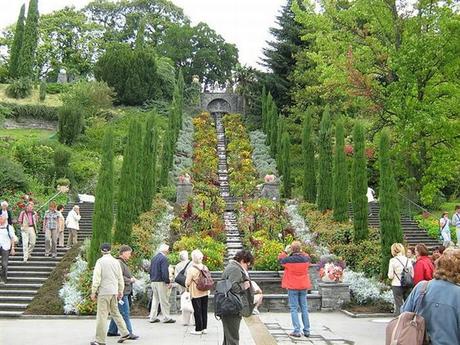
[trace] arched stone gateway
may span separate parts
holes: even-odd
[[[243,100],[241,96],[236,94],[228,93],[203,93],[201,96],[201,108],[212,113],[216,112],[233,113],[243,113]]]

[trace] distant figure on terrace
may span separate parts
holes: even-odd
[[[443,245],[446,249],[448,247],[452,244],[451,240],[450,221],[449,217],[448,212],[443,212],[442,216],[439,221],[440,233],[442,237],[443,241]]]
[[[73,209],[71,210],[67,216],[66,221],[66,226],[69,230],[69,234],[67,243],[67,247],[70,247],[78,243],[78,239],[79,221],[81,220],[80,209],[79,205],[74,205]]]
[[[366,196],[368,200],[368,215],[371,216],[372,214],[372,204],[376,202],[375,196],[375,192],[372,188],[368,187],[367,190]]]
[[[434,266],[432,261],[429,256],[429,252],[427,248],[424,244],[418,244],[415,248],[415,252],[417,260],[414,267],[414,285],[417,285],[420,281],[425,280],[429,280],[433,279]]]
[[[455,210],[455,212],[452,218],[452,225],[456,227],[457,246],[458,247],[460,247],[460,205],[456,205]]]
[[[394,312],[395,316],[399,316],[401,307],[409,294],[412,288],[402,286],[401,282],[402,280],[402,274],[405,269],[410,273],[411,277],[415,276],[414,275],[413,266],[411,260],[405,256],[405,251],[404,246],[400,243],[394,243],[391,247],[391,253],[393,257],[389,262],[388,274],[388,278],[392,280],[391,284],[394,300]]]
[[[300,338],[302,334],[306,337],[310,337],[310,326],[307,301],[307,290],[310,290],[312,286],[308,272],[310,264],[310,259],[308,255],[301,251],[301,243],[298,241],[293,241],[289,249],[288,247],[278,256],[279,262],[284,268],[284,272],[282,282],[282,287],[288,290],[289,303],[291,314],[291,318],[294,329],[289,335],[293,337]],[[302,317],[303,329],[301,334],[301,328],[298,315],[299,307]]]

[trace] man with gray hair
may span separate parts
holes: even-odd
[[[166,244],[160,244],[159,251],[152,259],[150,269],[150,277],[152,292],[152,301],[149,319],[151,323],[161,322],[160,321],[157,316],[157,311],[158,305],[160,305],[162,314],[164,315],[163,323],[175,323],[176,321],[170,317],[170,306],[169,297],[171,292],[172,284],[170,280],[169,269],[169,259],[166,257],[169,252],[169,246]]]
[[[69,231],[69,234],[67,243],[67,247],[70,247],[78,243],[78,238],[79,222],[81,218],[80,212],[80,208],[78,205],[74,205],[72,209],[68,214],[66,219],[65,224]]]

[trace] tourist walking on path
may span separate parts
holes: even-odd
[[[45,256],[49,256],[51,252],[53,258],[57,258],[57,242],[59,223],[59,214],[56,208],[56,203],[52,200],[49,205],[49,210],[45,212],[43,223],[43,231],[45,234]]]
[[[0,217],[4,217],[7,218],[7,222],[9,226],[13,226],[13,216],[11,210],[9,210],[9,205],[7,201],[3,201],[1,202]]]
[[[232,285],[231,291],[241,297],[243,308],[239,315],[226,315],[222,316],[222,319],[224,335],[223,345],[239,345],[239,330],[242,317],[249,317],[252,313],[254,305],[254,294],[248,272],[249,268],[254,263],[254,258],[250,251],[246,250],[242,250],[237,252],[233,260],[230,260],[223,272],[222,277],[223,280],[228,280]]]
[[[8,276],[8,263],[9,255],[15,255],[15,243],[17,239],[14,232],[14,228],[8,224],[8,215],[4,216],[3,213],[0,217],[0,248],[1,264],[0,281],[0,285],[6,284]]]
[[[432,261],[429,256],[428,248],[423,244],[418,244],[415,248],[415,252],[417,260],[414,267],[414,285],[417,285],[420,281],[425,280],[429,280],[433,279],[434,266]]]
[[[460,247],[460,205],[457,205],[455,208],[455,212],[452,218],[452,225],[456,227],[457,246],[458,247]]]
[[[164,315],[163,323],[175,323],[175,320],[170,317],[170,304],[169,299],[171,292],[172,285],[169,274],[169,262],[167,255],[169,252],[169,246],[165,244],[161,244],[158,253],[151,259],[150,273],[150,277],[152,292],[152,300],[149,318],[150,322],[153,323],[160,322],[157,316],[158,306],[160,304],[162,314]]]
[[[443,212],[442,216],[439,221],[440,231],[443,241],[443,245],[446,249],[447,248],[451,245],[451,243],[450,220],[448,214],[448,212]]]
[[[34,210],[34,204],[31,200],[27,205],[25,209],[20,214],[18,218],[18,222],[21,228],[21,234],[23,249],[23,261],[27,262],[31,255],[34,249],[36,241],[36,227],[38,219],[38,215]]]
[[[181,311],[182,321],[183,325],[193,324],[192,320],[193,310],[190,306],[191,304],[190,293],[186,291],[185,286],[186,278],[188,269],[191,265],[191,261],[189,260],[188,253],[185,249],[179,253],[179,257],[180,261],[175,267],[174,272],[174,276],[177,290],[181,296]]]
[[[79,222],[81,218],[80,211],[80,209],[78,205],[74,205],[74,206],[70,212],[68,213],[65,224],[69,231],[69,234],[67,243],[67,247],[70,247],[78,243],[78,238]]]
[[[96,320],[97,324],[96,331],[96,340],[90,343],[90,345],[106,345],[107,319],[110,313],[122,335],[117,343],[123,343],[130,335],[127,329],[124,321],[118,309],[118,301],[122,299],[124,288],[124,282],[122,270],[119,261],[110,254],[111,246],[107,242],[101,245],[102,257],[97,260],[94,268],[91,292],[91,299],[95,302],[97,298],[97,311]]]
[[[199,250],[194,250],[191,254],[193,264],[190,267],[187,272],[186,281],[186,288],[190,294],[194,313],[195,323],[195,330],[190,332],[191,334],[200,335],[207,332],[207,327],[208,297],[211,291],[207,290],[200,290],[198,283],[203,271],[209,271],[207,267],[202,263],[203,257],[203,253]]]
[[[303,334],[306,338],[310,336],[310,326],[307,301],[307,290],[311,289],[311,283],[308,271],[310,264],[310,260],[309,256],[301,251],[301,243],[295,240],[290,247],[290,255],[284,250],[278,257],[280,263],[284,268],[284,272],[282,280],[282,288],[288,289],[288,296],[292,322],[294,329],[289,335],[293,337],[302,337],[301,328],[298,315],[298,309],[300,308],[303,326]]]
[[[375,192],[372,188],[368,187],[367,190],[366,195],[368,202],[368,216],[371,216],[372,214],[372,206],[376,201],[375,196]]]
[[[410,292],[411,288],[402,286],[402,281],[403,271],[408,272],[413,279],[414,273],[412,263],[405,255],[405,251],[404,246],[400,243],[394,243],[391,247],[391,253],[393,257],[389,262],[388,274],[388,278],[392,280],[391,283],[394,300],[394,312],[395,316],[399,316],[401,307],[406,299]]]
[[[124,282],[124,287],[123,296],[118,305],[119,310],[125,322],[129,335],[128,339],[135,340],[139,338],[137,335],[134,335],[130,318],[130,308],[129,297],[133,290],[133,283],[136,281],[130,270],[127,263],[131,257],[132,253],[132,248],[126,245],[122,245],[119,250],[119,255],[118,260],[120,264],[122,271]],[[118,328],[113,318],[112,319],[109,326],[107,336],[119,336],[118,332]]]
[[[427,332],[431,341],[431,345],[447,345],[460,344],[460,276],[458,270],[460,266],[460,250],[456,249],[448,249],[436,262],[436,270],[434,274],[434,279],[428,282],[424,281],[420,283],[415,287],[402,307],[400,312],[416,312],[424,318]],[[419,308],[417,308],[417,302],[419,299],[422,291],[427,283],[426,292],[422,300]]]
[[[64,235],[65,223],[65,219],[63,215],[64,207],[63,205],[58,205],[57,207],[57,211],[59,216],[58,221],[58,247],[60,248],[64,248]]]

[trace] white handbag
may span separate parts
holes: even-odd
[[[181,305],[180,303],[181,311],[184,312],[193,312],[193,306],[191,301],[191,297],[189,292],[185,291],[181,296]]]

